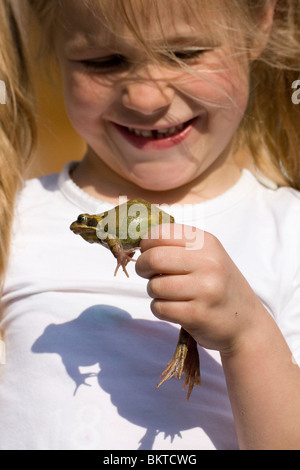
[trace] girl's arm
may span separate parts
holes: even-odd
[[[274,321],[268,313],[262,311],[255,330],[245,335],[244,341],[241,341],[238,347],[227,353],[221,353],[222,361],[235,422],[239,443],[241,449],[259,450],[300,449],[300,369],[296,364],[282,334]],[[255,312],[255,316],[260,312]]]
[[[152,299],[152,311],[160,319],[180,324],[190,333],[201,346],[220,351],[234,416],[240,449],[300,449],[300,368],[292,361],[292,355],[278,327],[217,239],[212,235],[198,230],[194,232],[194,240],[191,240],[191,234],[187,237],[183,226],[175,224],[170,227],[162,225],[152,230],[152,239],[143,240],[141,245],[142,253],[136,264],[136,271],[143,277],[149,279],[148,292]]]

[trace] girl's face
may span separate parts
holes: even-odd
[[[140,11],[140,20],[147,45],[157,51],[157,60],[149,56],[134,34],[116,18],[115,31],[108,30],[97,15],[93,14],[80,2],[65,0],[61,24],[56,42],[58,58],[63,72],[66,106],[69,117],[74,127],[90,147],[90,155],[97,156],[115,173],[131,183],[151,191],[163,191],[182,187],[201,177],[212,168],[218,168],[220,181],[224,176],[221,169],[232,163],[229,158],[230,144],[243,116],[248,100],[248,67],[241,64],[241,58],[226,44],[209,32],[212,28],[199,29],[199,23],[191,13],[181,10],[177,5],[184,3],[167,0],[159,0],[160,25],[155,16],[148,9],[147,20],[143,25],[144,15]],[[203,21],[209,23],[207,16]],[[141,2],[136,2],[137,9]]]

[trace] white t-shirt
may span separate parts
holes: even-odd
[[[133,262],[128,264],[129,280],[121,270],[114,279],[116,260],[108,250],[101,246],[87,243],[68,229],[80,213],[100,213],[112,207],[85,194],[69,177],[69,165],[59,174],[28,181],[18,203],[10,259],[3,299],[3,311],[0,324],[6,346],[6,364],[0,365],[0,449],[165,449],[237,449],[238,445],[219,352],[200,349],[202,387],[195,387],[188,403],[180,381],[172,378],[156,391],[159,376],[172,356],[178,339],[179,326],[160,321],[150,312],[145,280],[136,275]],[[280,327],[296,359],[300,359],[300,193],[286,188],[274,190],[261,185],[250,172],[243,170],[240,180],[223,195],[201,204],[169,207],[177,222],[196,226],[215,234]]]

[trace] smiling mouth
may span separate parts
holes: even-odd
[[[150,130],[131,128],[127,128],[130,134],[137,135],[135,136],[153,139],[162,139],[174,136],[181,132],[185,128],[187,124],[182,123],[180,125],[167,128],[164,129]]]
[[[175,126],[166,128],[156,129],[150,130],[152,129],[141,129],[132,127],[128,127],[122,126],[124,130],[126,130],[130,135],[135,136],[141,138],[155,140],[160,140],[173,137],[178,135],[182,133],[192,123],[193,119]]]

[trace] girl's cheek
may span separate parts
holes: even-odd
[[[65,95],[68,99],[83,105],[87,102],[90,106],[95,102],[97,102],[97,98],[102,100],[108,90],[107,87],[102,86],[102,82],[92,75],[86,72],[79,66],[66,66],[63,70],[63,80]]]
[[[95,118],[104,113],[110,95],[108,89],[101,86],[94,80],[83,74],[72,74],[68,77],[65,77],[64,90],[66,110],[73,125],[78,123],[81,125],[85,123],[87,124]]]
[[[239,107],[244,107],[245,101],[248,101],[249,87],[249,82],[247,79],[240,77],[234,75],[228,71],[211,74],[202,72],[199,76],[191,81],[188,87],[186,87],[186,93],[195,98],[198,103],[206,107],[209,106],[228,107],[232,108],[234,104]]]
[[[216,53],[213,58],[203,63],[194,69],[194,73],[190,75],[188,79],[187,75],[182,81],[186,94],[194,98],[199,104],[230,108],[234,105],[238,108],[244,109],[245,105],[248,101],[249,91],[249,83],[250,79],[249,64],[245,58],[238,60],[234,59],[233,52],[225,48],[220,52]]]

